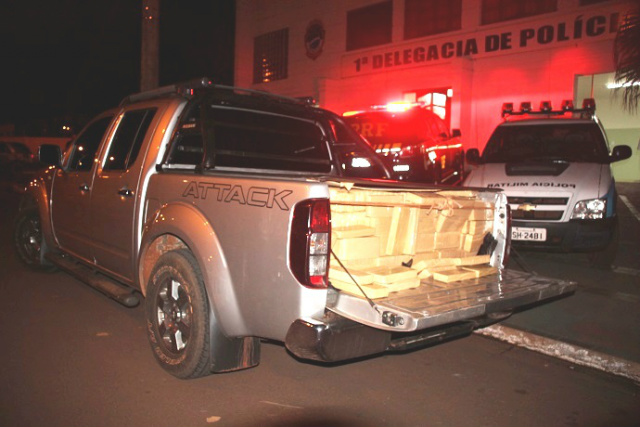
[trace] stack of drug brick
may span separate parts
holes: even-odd
[[[491,204],[478,200],[472,190],[442,192],[400,192],[351,189],[332,187],[330,197],[332,221],[332,259],[329,277],[333,287],[361,297],[363,291],[372,299],[385,297],[394,292],[419,287],[424,278],[431,284],[445,285],[453,282],[497,273],[496,268],[489,266],[489,255],[477,255],[486,235],[493,230],[493,209]]]

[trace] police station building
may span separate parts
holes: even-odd
[[[494,128],[501,120],[501,105],[512,101],[516,107],[523,101],[530,101],[535,109],[541,101],[551,101],[553,108],[559,108],[563,100],[572,99],[577,107],[588,97],[595,98],[597,115],[605,127],[611,145],[630,145],[634,153],[632,158],[613,164],[614,174],[619,181],[640,181],[640,115],[627,113],[622,107],[621,93],[615,89],[613,45],[617,29],[635,3],[628,0],[246,0],[236,0],[235,85],[284,95],[314,97],[320,106],[341,113],[397,101],[423,102],[444,119],[451,129],[461,129],[464,147],[482,149]]]

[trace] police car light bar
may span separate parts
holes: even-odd
[[[390,112],[404,112],[409,110],[417,106],[424,105],[421,103],[398,101],[394,101],[386,104],[380,105],[375,105],[370,108],[373,110],[384,110]]]
[[[532,111],[531,108],[531,102],[521,102],[520,107],[520,113],[524,114],[529,113]]]
[[[549,101],[542,101],[540,105],[540,110],[541,112],[550,113],[552,110],[551,102]]]
[[[564,111],[573,111],[574,107],[573,102],[572,100],[563,100],[562,104],[561,105],[561,110]]]
[[[583,110],[587,112],[591,112],[591,113],[595,112],[596,105],[595,104],[595,99],[591,98],[585,98],[583,101]]]
[[[401,112],[405,112],[417,106],[421,106],[425,104],[420,103],[416,103],[399,101],[394,101],[386,104],[378,105],[374,105],[370,107],[370,110],[377,111],[385,111],[394,113]],[[342,114],[344,118],[345,117],[351,116],[366,112],[366,110],[356,110],[354,111],[347,111]]]
[[[550,101],[543,101],[541,102],[539,111],[533,111],[531,108],[531,102],[521,102],[519,111],[514,111],[512,102],[503,103],[502,110],[502,117],[517,115],[523,115],[527,114],[532,115],[540,114],[549,115],[562,115],[569,112],[574,113],[583,113],[589,115],[593,115],[595,111],[595,100],[592,98],[586,98],[583,102],[583,109],[575,109],[572,100],[565,100],[562,102],[560,110],[553,110]]]
[[[503,103],[502,112],[502,117],[513,114],[513,103],[509,102],[507,103]]]

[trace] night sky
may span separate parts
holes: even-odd
[[[141,0],[3,0],[0,10],[0,53],[2,60],[2,86],[0,124],[15,123],[17,134],[55,136],[58,126],[65,121],[79,127],[97,113],[117,105],[126,95],[139,91],[140,74],[141,18]],[[218,83],[233,84],[233,54],[235,9],[234,0],[160,0],[160,86],[205,75]]]

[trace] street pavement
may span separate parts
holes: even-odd
[[[520,253],[521,262],[529,269],[543,275],[576,281],[579,287],[574,295],[517,313],[499,324],[478,331],[478,333],[546,354],[627,378],[640,384],[640,182],[634,183],[617,183],[621,237],[617,258],[611,271],[600,270],[590,265],[586,254],[558,254],[527,251]],[[515,261],[512,256],[509,267],[522,268]]]

